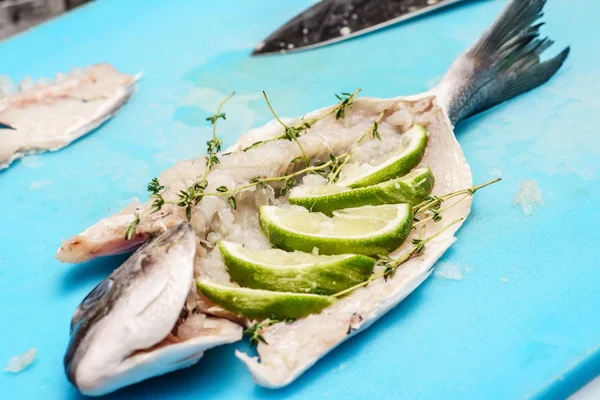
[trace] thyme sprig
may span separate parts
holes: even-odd
[[[472,196],[479,190],[492,184],[499,182],[503,178],[496,178],[494,179],[479,185],[440,196],[429,195],[423,201],[412,208],[413,214],[415,216],[427,211],[431,211],[435,213],[440,214],[440,207],[442,203],[452,198],[463,195],[467,198]],[[437,217],[441,219],[441,215]]]
[[[298,139],[302,130],[307,128],[303,126],[299,127],[293,126],[291,127],[284,123],[277,114],[274,110],[267,95],[265,91],[262,91],[263,95],[268,106],[271,112],[277,121],[283,126],[284,130],[284,136],[287,140],[296,142],[300,149],[302,153],[302,157],[301,161],[305,163],[307,168],[310,164],[310,158],[307,157],[304,149]]]
[[[147,190],[150,194],[150,198],[153,199],[150,213],[153,213],[159,211],[165,203],[164,199],[161,192],[166,188],[159,183],[158,178],[154,177],[151,181],[147,186]]]
[[[197,205],[204,195],[204,191],[208,184],[207,179],[209,171],[216,165],[221,162],[217,155],[221,151],[222,141],[217,136],[216,132],[218,120],[221,119],[226,120],[226,114],[222,111],[223,105],[234,96],[236,92],[233,92],[223,100],[222,100],[218,106],[215,114],[206,118],[212,125],[212,139],[207,142],[207,148],[206,167],[202,179],[188,187],[186,190],[180,190],[177,201],[166,201],[162,195],[166,187],[160,183],[157,177],[153,178],[147,186],[148,191],[152,200],[151,207],[143,213],[136,213],[134,219],[125,230],[124,234],[125,240],[130,240],[136,235],[138,226],[143,216],[157,212],[162,209],[164,204],[174,204],[181,207],[185,207],[187,220],[191,220],[191,211],[193,206]],[[230,199],[229,203],[233,208],[237,207],[235,199]]]
[[[350,293],[359,288],[363,287],[376,280],[381,278],[388,279],[394,276],[399,266],[422,252],[427,244],[440,235],[452,226],[462,221],[464,218],[461,217],[451,222],[434,234],[424,239],[413,239],[411,248],[396,259],[392,259],[388,257],[381,257],[379,264],[385,268],[380,273],[372,275],[369,279],[333,295],[332,296],[337,298],[342,297]]]
[[[212,140],[207,141],[207,152],[206,167],[202,181],[205,181],[211,168],[215,165],[220,163],[220,159],[215,155],[221,151],[222,140],[217,137],[217,124],[219,119],[226,120],[226,114],[222,110],[224,104],[232,98],[236,94],[233,91],[231,94],[221,101],[219,105],[215,114],[206,118],[212,125]]]
[[[207,185],[207,180],[201,180],[203,181],[196,182],[185,190],[182,190],[177,194],[179,199],[175,204],[180,207],[185,207],[186,216],[188,220],[191,220],[191,215],[192,207],[198,204],[204,196],[204,191]]]
[[[360,93],[361,89],[358,89],[351,93],[344,92],[339,95],[335,95],[339,102],[321,115],[308,119],[303,119],[297,124],[288,128],[291,128],[294,132],[296,137],[299,137],[305,131],[311,128],[314,124],[331,115],[335,115],[335,119],[345,119],[346,111],[351,108],[358,94]],[[243,149],[244,152],[269,142],[281,140],[289,139],[288,131],[284,131],[284,134],[273,138],[262,141],[258,141]],[[267,102],[272,112],[272,108],[267,100]],[[280,123],[282,122],[276,117]]]
[[[207,178],[210,171],[214,166],[221,162],[217,155],[221,150],[222,140],[217,137],[217,124],[219,119],[226,120],[226,115],[222,110],[223,106],[236,94],[233,92],[220,102],[218,106],[215,114],[206,118],[212,125],[212,139],[207,142],[207,148],[206,167],[200,181],[195,182],[185,190],[179,190],[176,206],[185,207],[187,220],[191,220],[191,214],[192,208],[198,204],[205,195],[204,192],[208,184]]]

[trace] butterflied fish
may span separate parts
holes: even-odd
[[[6,168],[15,160],[28,154],[57,150],[66,146],[78,138],[92,131],[115,114],[132,95],[137,77],[121,73],[108,64],[97,64],[84,69],[74,70],[68,74],[58,74],[52,82],[41,80],[35,83],[29,78],[19,84],[19,91],[15,93],[7,93],[0,98],[0,169]],[[8,82],[4,82],[4,89],[13,85]]]
[[[252,182],[254,178],[283,176],[305,156],[315,165],[354,149],[348,163],[356,168],[367,167],[399,148],[404,134],[417,124],[429,131],[427,147],[419,166],[429,166],[435,177],[434,196],[472,187],[471,171],[453,132],[453,127],[465,119],[540,85],[552,77],[567,58],[568,48],[555,57],[542,62],[539,55],[553,42],[537,34],[544,0],[512,0],[479,41],[458,58],[437,87],[420,95],[387,99],[362,98],[354,100],[352,107],[344,110],[345,118],[336,118],[336,111],[314,123],[293,141],[286,140],[281,123],[273,121],[242,136],[208,172],[206,185],[202,184],[195,189],[219,193],[245,187],[232,201],[229,195],[205,196],[183,207],[173,204],[181,200],[181,191],[189,193],[205,173],[207,159],[203,157],[178,163],[158,177],[164,203],[157,212],[152,200],[145,204],[134,204],[116,215],[105,219],[63,243],[56,257],[65,262],[81,262],[103,255],[129,251],[155,236],[159,237],[143,247],[109,277],[107,285],[128,287],[133,305],[109,308],[84,320],[80,319],[86,300],[75,314],[74,327],[86,320],[87,335],[74,328],[66,360],[66,368],[72,382],[85,394],[104,393],[149,376],[180,368],[163,361],[172,354],[196,360],[197,349],[179,344],[181,332],[194,332],[194,328],[182,330],[188,320],[198,318],[225,324],[246,324],[245,319],[215,306],[196,292],[190,273],[205,280],[231,285],[225,265],[215,244],[220,238],[252,249],[267,249],[271,246],[259,227],[258,207],[267,203],[287,207],[287,198],[276,185],[262,187]],[[454,242],[459,222],[434,238],[418,256],[406,262],[387,280],[380,279],[341,298],[318,314],[262,327],[257,358],[237,351],[237,356],[247,365],[256,382],[262,386],[275,388],[287,385],[342,341],[366,328],[408,295],[429,276],[435,263]],[[136,314],[135,325],[149,327],[156,322],[162,328],[151,334],[141,329],[130,329],[115,323],[123,313],[130,315],[137,313],[137,295],[141,304],[149,299],[147,293],[154,293],[154,302],[170,304],[154,314]],[[177,232],[191,232],[186,222],[188,216],[195,235],[186,234],[186,243],[195,240],[196,252],[192,258],[187,245],[184,256],[160,251],[160,243],[166,245]],[[151,265],[171,265],[169,279],[131,279],[129,271],[144,265],[144,259],[159,260]],[[470,212],[472,200],[468,199],[444,212],[444,221],[464,220]],[[190,336],[195,340],[218,345],[238,338],[230,332],[213,341],[214,334],[200,331]],[[134,357],[134,369],[110,369],[108,360],[118,360],[117,365],[127,362],[129,355],[137,355],[143,349],[145,357]],[[325,107],[301,118],[283,119],[289,125],[298,124],[333,110]],[[355,146],[377,119],[380,140],[367,140]],[[439,231],[439,224],[426,224],[421,235],[430,236]],[[415,238],[416,231],[390,257],[402,254]],[[322,184],[323,177],[306,175],[303,184]],[[139,217],[139,223],[126,240],[124,233]],[[172,275],[185,274],[185,282]],[[92,349],[104,348],[102,355]]]

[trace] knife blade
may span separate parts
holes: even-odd
[[[260,55],[272,53],[283,53],[291,51],[305,50],[326,45],[374,31],[397,23],[450,5],[469,0],[323,0],[304,11],[289,21],[257,45],[252,55]]]

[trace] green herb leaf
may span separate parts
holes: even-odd
[[[295,321],[295,319],[285,319],[281,320],[272,315],[270,319],[266,319],[260,322],[256,322],[244,330],[243,333],[250,338],[250,346],[252,347],[256,346],[260,342],[268,345],[267,341],[264,338],[260,333],[261,329],[281,322],[290,323]]]
[[[137,231],[137,227],[140,222],[140,217],[138,213],[136,213],[134,219],[131,223],[126,229],[124,233],[124,236],[126,240],[130,240],[134,237],[136,236]]]
[[[258,340],[259,341],[265,343],[263,344],[268,344],[267,342],[262,335],[256,335],[256,337]]]
[[[379,126],[378,122],[374,122],[372,129],[373,138],[377,139],[377,140],[381,141],[381,137],[379,132],[378,130],[378,126]]]
[[[394,277],[395,274],[397,269],[397,264],[396,266],[393,262],[385,265],[385,267],[383,275],[385,281]]]
[[[226,120],[226,114],[224,113],[220,113],[218,114],[217,114],[207,117],[206,120],[211,122],[211,124],[215,124],[217,120],[221,118],[224,120]]]
[[[264,177],[259,176],[253,178],[248,182],[251,184],[256,184],[259,188],[264,189],[266,186],[266,182]]]
[[[256,346],[260,342],[264,342],[262,343],[268,344],[262,335],[260,335],[260,329],[264,326],[268,326],[267,324],[272,321],[268,320],[263,321],[255,323],[243,331],[244,334],[250,337],[250,346],[252,347]]]
[[[280,195],[283,196],[287,195],[288,194],[290,189],[291,189],[296,185],[296,181],[294,177],[289,177],[291,178],[287,178],[284,182],[283,185],[280,190]]]
[[[255,147],[259,146],[265,142],[263,141],[258,141],[243,149],[242,151],[245,152]]]
[[[413,239],[411,243],[415,245],[414,253],[420,253],[423,249],[425,245],[424,241],[420,239]]]
[[[344,119],[345,115],[346,109],[352,107],[355,94],[344,92],[339,95],[334,95],[341,103],[336,107],[335,116],[336,119]]]
[[[165,201],[161,194],[155,194],[150,197],[154,198],[154,199],[152,203],[152,209],[151,213],[154,213],[160,210],[165,203]]]
[[[165,189],[165,186],[161,185],[160,184],[157,178],[153,178],[150,183],[148,183],[147,187],[147,191],[153,194],[157,194],[161,191]]]

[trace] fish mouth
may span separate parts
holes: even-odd
[[[193,285],[193,269],[196,250],[196,237],[190,224],[186,222],[172,228],[144,245],[86,296],[75,312],[71,324],[70,340],[64,360],[65,371],[70,382],[85,395],[102,395],[148,378],[192,365],[200,359],[207,348],[241,339],[241,327],[229,321],[207,316],[197,312],[187,312],[184,305]]]
[[[113,368],[93,368],[86,365],[69,363],[65,364],[69,381],[83,394],[90,396],[99,396],[107,394],[124,387],[140,382],[149,378],[161,375],[196,364],[203,356],[205,351],[213,347],[239,340],[242,336],[241,327],[226,320],[218,320],[218,318],[206,317],[206,319],[214,321],[215,325],[220,325],[218,329],[213,329],[209,332],[198,331],[196,337],[183,340],[171,334],[150,348],[137,350],[122,360]]]

